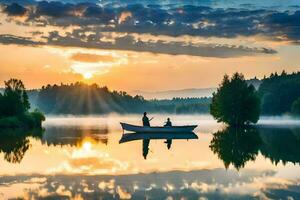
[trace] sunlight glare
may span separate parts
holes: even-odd
[[[83,147],[84,150],[86,151],[90,151],[92,146],[91,142],[87,141],[88,142],[84,142]]]
[[[93,76],[94,75],[90,72],[85,72],[83,75],[84,78],[87,79],[91,79]]]

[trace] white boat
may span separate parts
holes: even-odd
[[[178,126],[172,126],[168,127],[162,126],[151,126],[153,127],[141,126],[133,125],[120,122],[122,123],[120,123],[123,129],[124,130],[133,132],[152,133],[180,133],[191,132],[198,126],[196,125]]]
[[[121,139],[120,139],[119,143],[123,143],[138,140],[162,140],[160,139],[169,140],[179,140],[188,139],[186,140],[193,139],[198,139],[198,137],[195,133],[191,132],[189,132],[187,133],[166,134],[148,133],[131,133],[123,134]]]

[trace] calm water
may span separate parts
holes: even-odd
[[[2,131],[0,138],[0,199],[18,198],[31,199],[300,199],[300,121],[287,118],[262,118],[257,127],[246,130],[235,130],[227,129],[221,124],[216,123],[211,117],[198,115],[190,116],[171,116],[174,125],[195,124],[199,125],[195,132],[199,139],[184,139],[162,140],[136,140],[119,144],[122,134],[119,122],[121,121],[140,125],[140,116],[131,115],[127,116],[109,115],[111,116],[83,117],[48,117],[44,125],[45,131],[15,132]],[[165,120],[167,116],[155,115],[152,125],[161,125]]]

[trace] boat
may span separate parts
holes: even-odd
[[[119,143],[123,143],[138,140],[156,140],[163,139],[167,140],[180,139],[198,139],[198,137],[195,133],[191,132],[187,132],[189,133],[185,133],[167,134],[148,133],[131,133],[123,134],[121,139],[120,139]]]
[[[181,133],[191,132],[198,126],[196,125],[178,126],[169,126],[171,127],[163,126],[153,126],[149,127],[145,126],[141,126],[133,125],[120,122],[122,123],[120,123],[123,129],[124,130],[134,132],[140,133],[138,132],[147,133]]]

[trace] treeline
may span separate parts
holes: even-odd
[[[34,90],[28,92],[31,103],[42,111],[48,114],[105,114],[113,112],[120,113],[140,113],[145,111],[150,112],[182,113],[207,113],[209,109],[210,98],[175,98],[171,100],[146,100],[141,96],[131,96],[125,92],[111,91],[106,87],[100,87],[96,84],[90,85],[78,82],[73,84],[49,85],[43,87],[39,90]]]
[[[209,113],[212,97],[202,98],[175,98],[168,100],[147,100],[140,96],[133,96],[121,91],[111,91],[106,87],[101,87],[95,84],[89,85],[77,82],[73,84],[49,85],[45,86],[38,90],[27,91],[32,107],[35,107],[48,114],[104,114],[113,112],[120,113],[140,113],[145,111],[152,112],[186,114],[201,113]],[[300,72],[289,74],[283,71],[281,74],[273,73],[269,77],[265,77],[261,80],[251,78],[252,82],[247,81],[247,84],[254,84],[258,92],[261,102],[261,115],[272,115],[291,114],[300,115]]]
[[[261,114],[266,115],[279,115],[283,114],[290,113],[298,115],[300,114],[300,72],[289,74],[288,75],[284,70],[280,75],[272,73],[269,77],[263,79],[258,91],[261,98]]]

